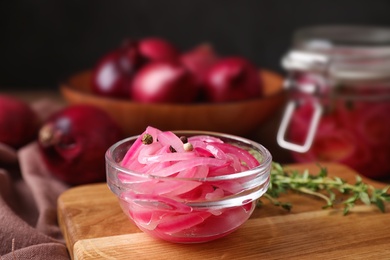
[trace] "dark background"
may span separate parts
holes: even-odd
[[[82,0],[30,0],[8,1],[2,0],[0,6],[0,88],[17,89],[56,89],[59,81],[76,72],[92,67],[99,57],[116,46],[126,37],[137,38],[147,36],[160,36],[172,41],[182,50],[186,50],[202,42],[210,42],[221,55],[243,55],[259,66],[283,72],[279,64],[282,56],[289,48],[293,32],[298,28],[314,25],[335,24],[390,26],[390,1],[382,0],[237,0],[120,0],[112,1]]]

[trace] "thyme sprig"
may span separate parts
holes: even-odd
[[[356,182],[353,184],[348,183],[344,180],[338,177],[329,177],[326,168],[319,165],[319,171],[317,175],[310,174],[308,170],[301,172],[294,170],[288,172],[279,164],[274,162],[272,166],[270,177],[270,185],[267,191],[264,195],[264,198],[268,199],[273,205],[282,207],[287,210],[291,210],[292,206],[290,202],[282,202],[277,199],[280,195],[289,191],[293,191],[317,197],[325,201],[324,209],[334,207],[338,203],[344,205],[343,215],[347,215],[357,202],[361,202],[367,205],[376,205],[380,211],[385,212],[385,203],[390,202],[389,185],[382,189],[376,188],[364,182],[360,176],[356,176]],[[348,195],[348,197],[340,202],[337,202],[337,192],[343,194]],[[261,205],[261,200],[258,205]]]

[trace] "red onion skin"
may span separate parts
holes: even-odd
[[[65,108],[52,115],[44,124],[41,129],[39,135],[39,150],[46,165],[51,173],[59,179],[71,185],[77,185],[102,181],[105,181],[105,153],[111,145],[123,138],[122,130],[118,126],[107,113],[95,107],[88,105],[74,105]]]
[[[195,84],[194,79],[189,71],[185,67],[178,63],[166,62],[151,62],[140,70],[135,77],[131,89],[131,97],[133,101],[144,103],[187,103],[194,102],[196,98],[198,90]]]
[[[99,95],[120,98],[128,98],[132,79],[139,69],[150,62],[155,61],[172,61],[177,59],[178,53],[175,47],[167,41],[159,38],[146,38],[138,41],[130,39],[126,39],[120,47],[109,52],[100,59],[93,70],[92,77],[92,92]]]
[[[161,38],[153,37],[148,37],[150,38],[145,38],[139,41],[139,45],[138,47],[140,55],[146,59],[150,61],[175,61],[177,58],[178,60],[179,52],[173,44],[168,41]]]
[[[205,88],[204,88],[207,100],[211,102],[226,102],[246,100],[254,98],[261,97],[262,93],[262,83],[260,80],[259,72],[254,65],[244,58],[238,57],[228,57],[220,60],[210,68],[206,75]]]
[[[104,96],[119,97],[126,97],[128,93],[128,84],[129,78],[125,77],[118,67],[117,61],[118,59],[119,53],[115,51],[105,56],[99,63],[96,68],[93,72],[92,79],[92,89],[93,93]]]
[[[128,40],[120,47],[106,54],[99,60],[92,73],[92,92],[99,95],[112,97],[127,98],[129,91],[129,83],[139,67],[143,65],[144,60],[140,56],[138,52],[138,43]]]
[[[0,142],[5,144],[16,149],[21,147],[26,144],[32,141],[36,138],[38,132],[40,121],[35,111],[25,102],[16,98],[16,97],[0,94]]]
[[[204,83],[207,72],[210,68],[213,65],[219,60],[218,56],[211,45],[207,44],[202,44],[184,53],[180,56],[180,60],[193,74],[198,84],[202,85]]]

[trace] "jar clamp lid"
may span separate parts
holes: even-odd
[[[300,29],[294,34],[293,47],[282,59],[282,67],[292,74],[296,72],[303,73],[314,73],[323,79],[325,86],[320,86],[312,82],[296,82],[293,77],[288,77],[285,82],[285,88],[297,90],[302,93],[319,97],[337,97],[356,98],[352,93],[357,92],[359,87],[369,82],[374,86],[378,85],[390,91],[390,29],[386,28],[359,26],[318,26]],[[285,135],[292,116],[297,106],[297,100],[292,100],[288,102],[277,136],[277,141],[281,147],[298,152],[307,152],[311,147],[317,127],[323,112],[322,104],[317,99],[312,99],[314,112],[310,122],[306,139],[303,145],[292,143],[286,140]],[[389,98],[387,94],[380,98]],[[362,97],[367,99],[373,97]]]

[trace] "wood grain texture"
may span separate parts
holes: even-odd
[[[361,205],[355,207],[352,213],[346,217],[342,215],[341,209],[321,210],[323,202],[316,199],[298,194],[290,193],[280,198],[291,202],[294,206],[292,211],[288,212],[264,202],[264,206],[256,210],[250,219],[238,230],[226,237],[212,242],[200,244],[175,244],[154,239],[143,233],[127,219],[120,208],[116,198],[108,189],[106,184],[95,184],[72,188],[61,195],[58,201],[58,209],[59,223],[65,237],[69,251],[73,259],[180,259],[184,257],[188,259],[327,259],[383,259],[390,256],[390,217],[388,213],[383,214],[374,207]],[[357,173],[345,166],[337,164],[326,164],[330,176],[339,176],[351,182],[355,180]],[[318,169],[316,165],[309,164],[289,165],[288,169],[308,169],[315,174]],[[365,181],[379,187],[384,184],[365,179]]]

